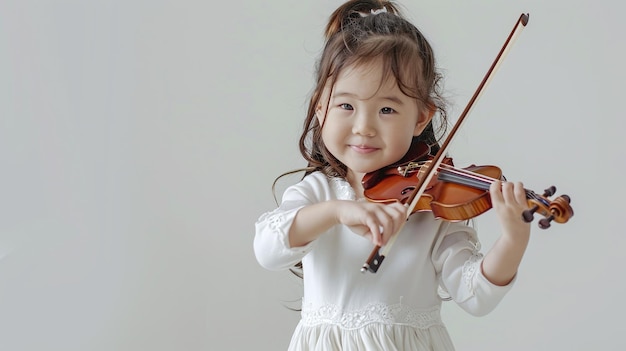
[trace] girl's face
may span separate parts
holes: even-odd
[[[385,81],[381,82],[383,71],[381,62],[375,60],[372,64],[348,67],[341,71],[332,90],[328,88],[322,98],[322,103],[329,101],[329,107],[318,105],[317,118],[322,126],[322,138],[327,149],[348,168],[347,180],[352,184],[358,184],[365,173],[371,172],[391,164],[400,159],[408,150],[413,136],[419,135],[431,119],[432,113],[418,109],[417,100],[402,93],[392,75]]]

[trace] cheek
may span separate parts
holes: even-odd
[[[339,137],[337,133],[334,129],[330,128],[326,128],[329,126],[324,126],[326,127],[322,129],[321,137],[321,141],[326,148],[332,153],[334,154],[337,150],[335,150],[336,146],[337,145],[339,141]]]
[[[392,141],[392,147],[394,155],[401,157],[407,153],[410,148],[413,138],[413,130],[405,128],[398,131],[395,135],[396,137],[391,139]]]
[[[332,126],[329,128],[328,124],[325,124],[319,128],[321,128],[321,135],[320,142],[323,143],[328,149],[329,142],[332,142],[333,137]]]
[[[323,125],[321,126],[322,136],[324,139],[337,137],[342,134],[345,128],[337,119],[330,116],[330,118],[326,118]]]

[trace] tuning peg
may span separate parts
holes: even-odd
[[[538,207],[540,206],[536,205],[531,208],[524,211],[523,210],[522,216],[523,220],[528,223],[532,222],[534,218],[534,213],[540,208]]]
[[[556,187],[554,186],[550,186],[550,187],[544,190],[544,194],[543,195],[544,197],[548,197],[554,195],[556,192]]]
[[[551,224],[549,223],[555,218],[554,215],[550,215],[549,217],[543,218],[540,220],[538,224],[541,229],[545,229],[549,228]]]

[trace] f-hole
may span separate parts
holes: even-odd
[[[417,188],[414,186],[408,186],[410,187],[406,187],[401,191],[401,195],[403,195],[403,196],[408,194],[415,190]]]

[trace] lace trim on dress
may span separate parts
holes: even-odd
[[[276,208],[270,211],[266,212],[261,215],[257,221],[257,223],[267,221],[270,228],[275,231],[280,231],[282,230],[287,217],[293,211],[303,207],[306,203],[298,201],[287,201],[282,203]]]
[[[379,303],[371,303],[362,309],[354,311],[342,311],[338,306],[329,304],[316,309],[311,308],[311,306],[303,306],[302,311],[302,324],[308,326],[315,326],[325,324],[330,324],[338,326],[344,329],[358,329],[370,324],[376,323],[390,325],[405,325],[421,329],[426,329],[434,325],[443,325],[440,315],[440,307],[436,306],[428,310],[415,309],[401,303],[390,305]]]
[[[258,222],[267,221],[270,228],[274,231],[280,231],[281,224],[284,222],[284,217],[282,212],[283,210],[279,207],[271,211],[264,213],[259,217]]]
[[[483,257],[483,254],[479,252],[480,248],[480,243],[478,242],[474,244],[474,248],[472,254],[464,264],[462,270],[462,276],[465,283],[468,289],[473,296],[474,293],[474,278],[479,271],[480,263]]]
[[[278,234],[278,237],[284,247],[289,249],[290,247],[287,234],[288,226],[296,211],[298,211],[304,204],[297,202],[291,201],[282,203],[279,207],[271,211],[262,214],[257,221],[257,223],[267,222],[268,229]]]
[[[336,177],[332,177],[328,180],[333,191],[336,195],[338,199],[347,200],[356,200],[356,196],[353,189],[347,181],[343,178]]]

